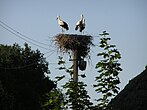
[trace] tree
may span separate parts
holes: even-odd
[[[0,99],[0,106],[8,106],[6,107],[2,107],[5,108],[0,110],[4,110],[11,110],[9,109],[18,110],[43,110],[43,99],[45,94],[49,93],[51,89],[56,87],[56,85],[49,79],[50,78],[45,76],[45,73],[49,75],[48,64],[43,55],[39,50],[34,51],[25,43],[24,48],[22,48],[17,44],[12,45],[14,46],[0,45],[0,86],[0,93],[1,93],[0,97],[3,97],[6,102],[6,103],[2,101],[4,99]],[[5,105],[1,104],[5,103]]]
[[[61,67],[60,66],[59,70],[65,70],[68,74],[69,72],[70,78],[68,82],[67,82],[62,86],[65,91],[66,91],[65,93],[66,97],[65,95],[66,98],[64,108],[68,109],[79,110],[88,110],[94,108],[92,107],[93,103],[90,100],[90,96],[88,94],[87,90],[85,89],[87,85],[83,82],[82,81],[76,82],[74,82],[72,75],[73,77],[73,66],[69,67],[71,68],[66,67],[65,63],[66,63],[63,58],[64,57],[59,56],[59,61],[58,63]],[[57,82],[65,78],[65,75],[61,76],[57,76],[57,78],[56,76]],[[87,77],[83,74],[82,75],[78,75],[81,76],[83,78]]]
[[[13,96],[9,95],[6,91],[5,92],[2,84],[0,80],[0,106],[1,110],[11,110],[13,105]]]
[[[63,110],[64,108],[65,103],[64,102],[65,98],[61,90],[59,89],[55,89],[57,88],[53,89],[48,93],[44,95],[44,101],[43,108],[47,110]]]
[[[110,37],[106,37],[110,34],[105,31],[104,30],[102,34],[100,34],[100,42],[99,47],[103,49],[103,52],[100,52],[96,55],[102,58],[96,65],[96,69],[98,69],[99,75],[95,77],[97,78],[94,80],[98,83],[93,85],[96,89],[95,91],[102,94],[102,98],[98,98],[98,103],[97,108],[101,110],[109,110],[112,108],[108,106],[108,102],[109,103],[111,97],[116,96],[114,95],[118,94],[119,88],[117,85],[120,83],[119,74],[122,70],[120,66],[119,60],[121,57],[121,55],[119,51],[117,50],[115,45],[110,45],[108,41],[112,40],[111,39]]]

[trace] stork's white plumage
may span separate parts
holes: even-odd
[[[75,30],[79,30],[81,33],[85,28],[85,20],[83,16],[83,14],[81,14],[81,18],[80,19],[76,24]]]
[[[62,30],[63,33],[64,31],[65,30],[69,30],[69,29],[68,25],[65,21],[61,20],[60,16],[57,16],[57,19],[58,23]]]

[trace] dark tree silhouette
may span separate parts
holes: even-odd
[[[39,50],[34,51],[25,43],[24,48],[22,48],[18,45],[16,44],[12,45],[14,46],[0,45],[0,109],[3,110],[41,110],[44,108],[42,107],[43,101],[43,96],[47,93],[49,93],[51,89],[56,87],[52,81],[47,76],[46,78],[45,73],[48,74],[49,72],[48,68],[48,64],[46,60],[40,52]]]

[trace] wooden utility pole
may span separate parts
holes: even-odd
[[[74,70],[73,75],[73,80],[76,84],[78,81],[78,53],[77,49],[73,51],[73,72]]]
[[[73,78],[74,84],[78,84],[78,50],[76,49],[72,51],[73,53]],[[75,96],[72,103],[73,110],[76,110],[77,102],[77,86],[74,86],[73,91],[75,95]]]

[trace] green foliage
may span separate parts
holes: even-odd
[[[119,91],[119,87],[117,86],[120,82],[120,80],[118,76],[120,72],[121,70],[122,72],[121,66],[120,68],[120,63],[118,61],[121,57],[121,55],[119,51],[117,50],[115,45],[112,45],[107,42],[111,40],[111,38],[107,37],[110,34],[105,31],[101,34],[100,35],[100,42],[99,47],[103,49],[103,52],[98,53],[97,55],[98,57],[102,57],[102,61],[101,59],[96,65],[96,69],[98,69],[98,71],[99,75],[97,76],[95,80],[98,83],[93,86],[97,89],[95,91],[98,93],[102,93],[102,98],[100,98],[96,101],[98,101],[98,105],[97,106],[99,109],[106,110],[110,109],[112,107],[108,107],[108,102],[109,104],[110,97],[115,96]]]
[[[42,96],[47,93],[49,93],[51,89],[55,87],[55,86],[53,82],[49,80],[49,78],[45,76],[45,72],[47,75],[49,72],[48,67],[48,63],[40,52],[39,50],[33,51],[27,44],[23,45],[25,46],[24,48],[20,48],[20,46],[16,44],[12,45],[14,46],[0,45],[0,81],[2,86],[0,87],[1,95],[0,102],[0,106],[2,103],[5,109],[3,110],[41,110],[43,109],[41,105],[42,103]]]
[[[67,104],[70,108],[78,110],[83,110],[92,108],[93,103],[91,101],[90,103],[90,99],[89,101],[90,97],[87,92],[85,88],[87,85],[82,82],[75,83],[73,80],[70,80],[62,87],[67,90],[66,95],[68,97],[66,101]]]
[[[1,82],[0,80],[0,109],[3,110],[12,110],[13,104],[13,96],[12,96],[5,91]]]
[[[64,108],[65,103],[64,105],[65,96],[64,98],[62,91],[61,93],[61,90],[57,89],[52,89],[49,93],[45,94],[44,97],[45,101],[44,99],[44,104],[42,106],[44,109],[49,110],[63,110]]]
[[[66,98],[65,103],[65,107],[66,109],[70,109],[72,108],[74,110],[82,110],[91,109],[93,104],[94,103],[90,102],[90,97],[87,92],[85,88],[87,85],[83,83],[85,82],[74,82],[73,79],[73,66],[72,66],[69,68],[68,69],[65,65],[66,62],[63,59],[63,57],[59,56],[59,63],[58,63],[61,67],[60,66],[59,70],[65,70],[68,74],[69,72],[70,77],[71,77],[68,82],[65,82],[67,83],[63,85],[63,89],[67,92],[65,94]],[[66,76],[62,75],[64,76],[59,76],[55,77],[57,78],[57,81],[64,78]],[[81,77],[84,78],[86,77],[85,74],[81,74]]]
[[[57,78],[57,82],[61,80],[66,76],[64,75],[60,76],[55,77],[56,80]]]

